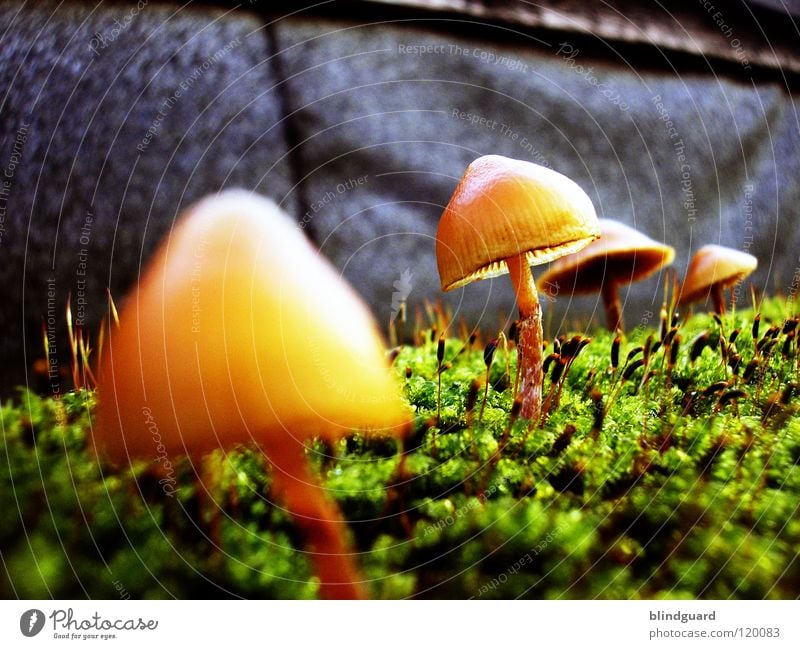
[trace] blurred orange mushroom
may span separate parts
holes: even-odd
[[[735,285],[750,274],[757,268],[758,260],[753,255],[734,249],[710,243],[698,249],[691,260],[681,290],[679,304],[685,304],[706,300],[711,295],[716,313],[725,314],[724,289]]]
[[[316,436],[332,441],[354,429],[382,429],[399,437],[410,419],[385,359],[385,347],[366,305],[314,249],[296,226],[272,201],[235,189],[206,199],[190,208],[162,245],[121,310],[118,329],[111,330],[98,373],[99,413],[92,440],[98,453],[121,465],[140,458],[157,463],[160,455],[199,457],[215,449],[250,443],[257,444],[271,461],[274,490],[304,533],[321,581],[320,592],[324,597],[353,598],[364,595],[341,516],[307,466],[304,443]]]
[[[601,237],[578,252],[558,259],[551,266],[539,279],[539,286],[563,286],[574,294],[602,293],[606,313],[608,329],[612,331],[624,328],[619,293],[619,286],[643,280],[673,261],[675,253],[673,247],[657,242],[631,227],[611,219],[599,219]]]
[[[443,213],[438,226],[436,247],[438,267],[442,289],[448,291],[478,280],[509,273],[514,287],[521,318],[519,329],[519,347],[521,374],[522,416],[531,419],[539,418],[541,405],[542,369],[542,339],[541,310],[530,266],[547,263],[567,254],[577,252],[599,236],[598,221],[590,198],[576,183],[558,172],[536,164],[495,155],[487,155],[477,159],[468,166]]]

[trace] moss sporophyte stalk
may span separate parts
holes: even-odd
[[[542,379],[547,414],[534,422],[518,414],[514,385],[518,358],[513,334],[494,347],[492,363],[486,364],[483,339],[449,337],[439,311],[414,334],[423,344],[399,346],[391,367],[413,412],[414,425],[405,440],[356,432],[333,439],[308,436],[304,461],[341,513],[365,594],[372,597],[533,598],[794,598],[800,589],[797,549],[800,545],[800,416],[798,398],[798,304],[786,299],[766,299],[754,310],[740,308],[721,316],[665,312],[655,328],[639,327],[623,336],[599,328],[587,334],[557,333],[542,352],[549,363]],[[175,497],[166,498],[153,457],[122,467],[97,462],[87,434],[95,423],[96,393],[82,388],[54,399],[24,391],[0,408],[0,506],[5,513],[0,538],[7,574],[0,583],[2,597],[117,598],[120,583],[132,597],[197,597],[312,598],[320,596],[319,581],[299,522],[272,496],[277,469],[250,443],[207,455],[208,472],[198,479],[197,464],[178,454],[171,455]]]

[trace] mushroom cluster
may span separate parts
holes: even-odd
[[[325,598],[359,598],[365,591],[351,551],[345,522],[307,465],[307,443],[317,437],[332,443],[353,430],[378,430],[401,438],[408,430],[411,415],[387,364],[384,343],[366,306],[329,263],[315,251],[289,217],[273,202],[244,191],[227,191],[197,203],[180,219],[123,304],[118,328],[111,331],[98,371],[99,411],[91,439],[98,456],[121,466],[142,460],[156,466],[180,455],[195,460],[212,451],[246,443],[260,447],[271,463],[274,494],[293,515],[308,544]],[[550,168],[497,155],[486,155],[469,164],[439,220],[435,252],[443,292],[481,280],[509,273],[521,317],[516,329],[520,393],[511,415],[539,422],[542,408],[543,354],[541,307],[530,267],[552,262],[539,285],[559,285],[573,293],[601,292],[610,330],[624,330],[618,287],[646,278],[673,261],[676,251],[619,222],[598,218],[589,196],[573,181]],[[758,262],[751,255],[719,246],[704,246],[692,259],[680,296],[681,304],[712,297],[718,313],[724,310],[723,291],[754,270]],[[441,378],[445,339],[441,338],[437,354]]]
[[[508,273],[514,287],[521,319],[517,330],[522,402],[521,416],[537,420],[541,409],[542,371],[542,343],[541,310],[536,287],[531,277],[530,266],[554,262],[540,278],[539,287],[566,286],[571,294],[600,292],[603,298],[608,326],[611,331],[624,329],[619,287],[649,277],[674,261],[675,250],[618,221],[597,218],[590,198],[575,182],[553,170],[532,163],[494,155],[478,157],[467,167],[439,221],[436,244],[437,261],[442,290],[447,292],[472,282]],[[722,289],[738,282],[755,269],[757,262],[753,255],[717,246],[705,246],[692,258],[679,302],[686,303],[704,299],[711,293],[717,312],[724,312]]]
[[[342,518],[306,465],[305,444],[314,436],[333,441],[354,429],[380,429],[399,437],[406,429],[410,417],[387,365],[384,344],[367,307],[332,267],[310,245],[297,227],[273,202],[243,191],[228,191],[204,200],[188,210],[163,244],[120,312],[119,328],[112,331],[98,373],[100,399],[98,420],[92,432],[95,449],[104,457],[123,466],[137,459],[157,464],[165,458],[186,455],[195,460],[211,450],[252,443],[259,446],[271,462],[275,492],[305,534],[326,597],[353,598],[363,594]]]

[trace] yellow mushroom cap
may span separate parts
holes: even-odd
[[[135,457],[156,459],[159,454],[201,454],[220,447],[278,436],[302,440],[317,434],[330,439],[356,428],[404,429],[409,416],[386,361],[384,344],[364,303],[323,257],[313,249],[296,225],[272,201],[235,189],[210,197],[191,207],[162,245],[121,310],[119,328],[112,327],[99,372],[99,418],[93,434],[97,450],[120,462]]]
[[[495,155],[479,157],[469,165],[444,211],[438,226],[436,249],[438,266],[442,289],[448,291],[478,280],[508,273],[506,259],[525,253],[530,266],[542,264],[581,249],[599,236],[598,221],[590,198],[575,182],[553,170],[536,164]]]
[[[599,219],[601,237],[578,252],[556,260],[547,271],[539,277],[539,287],[557,284],[571,290],[577,294],[599,292],[605,281],[610,280],[617,284],[626,284],[644,279],[673,261],[675,253],[674,248],[656,241],[631,227],[611,219]]]
[[[713,286],[719,284],[723,287],[734,285],[753,272],[757,267],[757,258],[750,254],[735,249],[713,244],[709,244],[700,248],[691,259],[682,288],[679,303],[684,304],[705,299]]]

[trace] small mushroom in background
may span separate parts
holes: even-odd
[[[710,243],[700,248],[691,259],[680,293],[679,304],[686,304],[706,300],[710,294],[713,300],[715,312],[721,315],[725,313],[724,289],[732,287],[749,275],[757,268],[758,260],[753,255],[734,249]]]
[[[675,253],[674,248],[653,240],[642,233],[626,225],[612,219],[599,219],[601,236],[579,252],[556,260],[539,279],[539,288],[556,285],[573,294],[587,294],[601,292],[605,306],[608,329],[612,331],[624,328],[618,287],[645,279],[673,261]]]
[[[256,443],[271,461],[274,491],[304,533],[321,582],[320,595],[335,598],[355,598],[364,595],[347,538],[347,529],[336,506],[328,499],[307,465],[304,444],[316,436],[332,442],[356,428],[381,429],[399,437],[406,431],[409,415],[385,359],[385,347],[367,307],[330,264],[315,251],[297,227],[272,201],[235,189],[206,199],[191,207],[160,248],[121,310],[119,328],[111,330],[98,373],[99,414],[92,435],[96,453],[122,465],[137,459],[160,463],[187,454],[193,461],[217,448],[229,449],[238,444]]]
[[[437,231],[436,254],[442,290],[451,291],[474,281],[509,273],[514,287],[521,317],[518,348],[521,371],[522,417],[538,420],[541,408],[542,368],[542,339],[541,310],[530,266],[543,264],[579,250],[599,236],[598,221],[590,198],[576,183],[560,173],[536,164],[495,155],[479,157],[469,165],[443,213]]]

